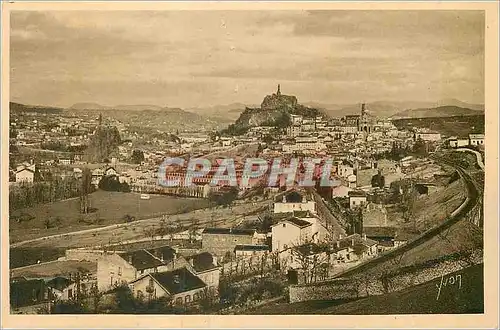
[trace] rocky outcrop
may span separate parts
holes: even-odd
[[[260,108],[252,108],[246,107],[234,124],[230,125],[225,132],[232,135],[237,135],[246,132],[250,127],[259,126],[273,126],[279,128],[284,128],[290,124],[290,115],[294,114],[312,118],[319,115],[325,115],[317,109],[307,107],[300,104],[295,96],[291,95],[282,95],[279,84],[277,92],[266,96],[262,102]]]

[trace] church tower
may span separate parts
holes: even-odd
[[[278,84],[277,93],[276,95],[279,96],[281,96],[280,85],[281,84]]]

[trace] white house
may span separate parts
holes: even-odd
[[[348,193],[349,199],[349,204],[351,209],[361,206],[363,206],[367,201],[366,193],[363,191],[357,190],[353,190]]]
[[[415,133],[415,140],[422,139],[420,140],[427,141],[437,141],[441,140],[441,134],[437,132],[419,132]]]
[[[273,208],[273,213],[285,213],[297,211],[309,211],[315,214],[316,210],[316,206],[314,200],[308,200],[305,195],[301,194],[296,191],[291,191],[282,196],[282,202],[275,202]]]
[[[281,251],[289,248],[293,246],[298,246],[306,243],[312,240],[313,231],[313,227],[312,223],[295,217],[291,217],[281,221],[271,227],[272,231],[272,251]]]
[[[485,134],[469,134],[470,145],[476,146],[479,145],[484,145]]]
[[[16,173],[16,182],[25,182],[32,183],[34,180],[34,171],[30,169],[26,168],[25,168],[18,170]]]
[[[337,172],[339,176],[346,178],[350,175],[353,175],[354,173],[354,168],[352,165],[348,164],[338,164],[337,167]]]
[[[353,190],[353,189],[344,185],[337,185],[339,186],[332,187],[332,198],[347,197],[348,197],[348,193]]]
[[[118,173],[114,167],[109,167],[104,171],[104,175],[107,176],[116,176]]]
[[[71,159],[60,159],[59,162],[60,164],[65,165],[70,165],[71,163]]]

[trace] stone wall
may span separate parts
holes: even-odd
[[[347,278],[336,279],[304,285],[291,285],[289,288],[289,299],[291,303],[295,302],[315,300],[326,300],[349,299],[389,293],[402,290],[434,279],[457,271],[475,264],[479,264],[483,262],[483,250],[478,250],[471,256],[449,256],[423,264],[402,268],[395,272],[387,274],[376,274],[362,275],[362,274]]]

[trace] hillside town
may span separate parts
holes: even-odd
[[[476,127],[467,136],[450,136],[425,127],[400,128],[390,118],[379,117],[365,104],[360,104],[359,113],[335,118],[301,105],[295,96],[283,95],[279,84],[275,92],[265,97],[260,108],[247,108],[233,126],[225,130],[200,132],[162,132],[145,129],[141,134],[103,112],[98,115],[63,111],[49,112],[34,108],[10,109],[9,185],[11,257],[10,297],[11,311],[15,313],[245,313],[249,308],[287,298],[290,288],[324,282],[381,258],[415,241],[449,217],[462,201],[465,191],[453,167],[441,159],[452,159],[458,150],[467,150],[468,156],[460,160],[462,166],[476,173],[476,180],[481,181],[475,160],[484,158],[484,130]],[[184,185],[189,165],[170,166],[163,174],[158,168],[167,157],[207,159],[212,169]],[[228,159],[234,162],[236,186],[211,184],[219,168]],[[284,170],[271,182],[271,163],[278,156],[283,167],[298,159],[299,169],[292,177]],[[245,160],[252,157],[262,159],[266,168],[258,178],[246,178]],[[307,176],[329,179],[334,185],[304,187],[298,183]],[[317,165],[331,159],[331,166],[307,170],[311,159],[318,159]],[[159,179],[177,179],[179,186],[166,187],[159,184]],[[177,201],[186,202],[182,209],[170,212],[169,205]],[[482,214],[470,220],[479,229],[482,225]]]

